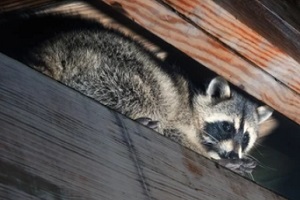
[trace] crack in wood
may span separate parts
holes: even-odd
[[[119,114],[114,113],[115,118],[118,123],[121,127],[120,133],[121,132],[124,139],[127,145],[128,149],[130,153],[129,155],[133,162],[136,168],[138,177],[140,178],[139,182],[140,182],[146,197],[150,200],[154,199],[151,197],[150,190],[147,183],[146,178],[143,172],[143,169],[141,165],[141,162],[138,157],[138,153],[134,145],[126,126],[120,117]]]

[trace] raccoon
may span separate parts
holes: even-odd
[[[0,51],[53,78],[58,81],[135,120],[156,130],[160,133],[209,158],[226,160],[230,163],[238,163],[233,168],[237,171],[245,172],[254,168],[253,162],[243,161],[244,155],[250,151],[259,135],[258,126],[272,115],[272,109],[266,106],[260,106],[231,89],[227,81],[219,76],[211,80],[204,91],[198,89],[189,79],[173,66],[158,59],[137,42],[117,31],[106,28],[94,21],[79,17],[60,15],[41,15],[0,23],[0,34],[1,42]]]

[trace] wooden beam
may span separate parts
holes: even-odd
[[[253,0],[249,1],[239,0],[214,0],[214,2],[218,4],[244,23],[248,25],[275,45],[279,47],[290,55],[296,60],[300,63],[300,0]],[[284,68],[285,66],[281,66]]]
[[[142,26],[166,41],[215,72],[223,76],[231,82],[249,93],[258,99],[268,104],[291,119],[300,124],[300,98],[297,87],[297,83],[294,83],[295,87],[291,88],[269,73],[247,58],[241,53],[228,46],[225,42],[229,43],[220,36],[220,39],[197,25],[190,19],[183,18],[179,15],[180,11],[174,10],[159,1],[151,0],[129,0],[125,1],[119,0],[104,0],[102,1],[112,6],[118,4],[127,16]],[[262,38],[257,35],[254,36],[263,42],[262,48],[266,48],[273,52],[277,52],[277,56],[273,55],[269,52],[265,53],[271,59],[276,58],[273,60],[274,64],[272,67],[272,59],[269,63],[270,67],[269,70],[277,73],[284,81],[285,73],[292,77],[299,70],[300,65],[292,59]],[[283,60],[288,61],[295,66],[292,72],[282,71],[275,66],[277,62],[282,62]],[[233,46],[239,46],[240,41],[236,41]],[[250,53],[252,50],[245,50],[244,55],[249,51]],[[90,1],[97,5],[97,1]],[[261,49],[258,44],[255,48]],[[225,13],[228,11],[220,9]],[[254,51],[252,56],[256,57]],[[230,16],[228,13],[223,16]],[[252,30],[250,34],[255,34]],[[257,62],[262,59],[257,58]],[[264,53],[263,49],[259,51]],[[300,81],[295,78],[294,81]],[[250,49],[252,45],[248,45]],[[177,2],[184,2],[180,0]]]
[[[71,89],[5,56],[0,54],[0,187],[0,198],[5,199],[23,200],[32,199],[154,199],[171,199],[176,200],[195,199],[285,199],[221,167],[191,151],[186,149],[162,136],[107,108]]]

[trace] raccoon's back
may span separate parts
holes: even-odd
[[[161,63],[152,55],[137,43],[117,32],[104,28],[98,23],[74,17],[60,16],[50,16],[35,17],[27,19],[17,20],[5,25],[0,25],[0,30],[5,30],[0,35],[2,39],[1,44],[0,51],[48,75],[110,107],[120,112],[133,118],[146,116],[156,118],[161,118],[162,113],[166,113],[170,112],[172,103],[177,98],[176,91],[170,78],[161,68]]]

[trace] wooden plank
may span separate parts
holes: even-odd
[[[300,5],[298,0],[286,0],[282,1],[272,0],[254,0],[250,1],[238,0],[215,0],[213,1],[229,11],[237,18],[258,32],[274,44],[282,49],[290,55],[296,60],[300,63],[299,53],[300,55]]]
[[[194,25],[204,30],[225,44],[226,46],[239,54],[247,60],[251,61],[255,65],[271,75],[298,93],[300,93],[300,64],[288,55],[269,42],[263,37],[241,22],[219,5],[213,1],[209,0],[161,0],[170,6],[185,17],[192,21]],[[258,17],[254,21],[260,21]]]
[[[272,76],[237,54],[215,38],[208,35],[206,31],[201,30],[178,16],[176,13],[154,0],[146,0],[142,1],[132,0],[125,1],[119,0],[103,0],[106,4],[113,5],[118,4],[124,10],[128,17],[174,46],[196,60],[217,73],[221,75],[231,82],[257,98],[268,104],[291,119],[300,124],[300,101],[299,94],[277,80]],[[101,4],[97,4],[98,1],[92,1],[96,6],[101,7]]]
[[[55,5],[61,4],[61,3],[69,1],[70,3],[70,0],[62,0],[64,1],[58,0],[21,0],[23,1],[17,0],[1,0],[0,3],[0,13],[9,13],[14,12],[29,11],[33,11],[37,9],[46,8],[48,8]]]
[[[0,183],[0,197],[4,199],[125,199],[208,199],[285,199],[233,173],[190,151],[154,132],[78,93],[1,54],[0,59]]]

